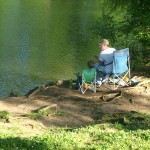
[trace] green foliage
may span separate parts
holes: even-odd
[[[53,116],[63,116],[66,114],[64,112],[60,112],[59,110],[59,112],[55,110],[56,111],[52,110],[48,109],[49,110],[39,110],[36,112],[31,113],[26,116],[28,117],[35,120],[43,116],[48,116],[52,115]]]
[[[9,119],[10,117],[10,113],[6,111],[0,111],[0,118],[3,119]]]
[[[94,25],[90,28],[92,31],[93,35],[98,36],[98,35],[102,37],[110,39],[114,41],[115,41],[116,37],[116,24],[115,24],[113,16],[112,16],[108,14],[105,14],[101,17],[103,18],[99,18]]]
[[[148,0],[132,0],[134,1],[126,0],[128,1],[120,0],[111,0],[103,2],[108,4],[106,8],[105,6],[105,10],[102,16],[98,19],[97,20],[90,29],[91,29],[91,31],[95,37],[106,38],[110,40],[112,44],[112,46],[116,48],[117,49],[121,49],[125,47],[129,47],[130,49],[131,63],[131,67],[133,68],[137,68],[142,67],[150,62],[150,9],[150,1]]]
[[[116,7],[114,8],[121,6],[122,10],[124,6],[122,5],[125,5],[125,9],[127,10],[125,15],[124,16],[124,24],[126,24],[126,26],[122,26],[126,29],[124,30],[122,30],[124,34],[133,34],[135,39],[142,45],[141,52],[142,50],[143,62],[144,64],[148,63],[150,60],[150,46],[149,48],[150,42],[150,5],[150,1],[148,0],[142,0],[144,1],[138,0],[134,0],[130,1],[130,0],[125,1],[119,0],[110,0],[110,3],[114,5]]]
[[[42,116],[42,114],[38,113],[30,113],[32,114],[28,114],[27,117],[28,117],[35,120]]]
[[[46,116],[50,114],[51,113],[49,109],[45,110],[40,110],[36,113],[43,115],[47,115]]]
[[[19,150],[19,149],[42,150],[54,150],[52,149],[58,150],[63,149],[67,150],[80,149],[117,149],[122,149],[126,150],[131,149],[150,149],[150,114],[132,113],[134,114],[121,114],[105,115],[99,120],[99,124],[92,125],[85,127],[74,129],[65,129],[61,128],[55,129],[49,129],[47,132],[40,136],[23,138],[16,137],[16,133],[8,129],[8,133],[0,133],[0,149],[5,149],[9,150],[14,149]],[[10,131],[13,132],[14,133],[10,133]]]
[[[102,122],[100,123],[106,122],[110,123],[115,124],[116,128],[119,124],[119,128],[118,129],[132,130],[145,129],[145,130],[150,128],[150,115],[148,114],[136,113],[132,113],[134,114],[119,114],[107,115],[102,118],[100,122]]]

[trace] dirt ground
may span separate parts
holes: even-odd
[[[97,92],[95,93],[89,90],[83,95],[79,91],[61,87],[56,85],[47,87],[41,87],[28,96],[16,97],[10,97],[6,99],[0,99],[0,111],[7,111],[11,113],[11,117],[7,125],[13,125],[15,126],[20,125],[20,128],[24,128],[28,130],[28,126],[32,130],[38,130],[38,133],[42,132],[42,129],[63,127],[67,127],[71,128],[84,126],[93,124],[97,121],[101,119],[102,116],[106,114],[123,113],[128,113],[137,112],[146,113],[150,114],[150,85],[149,78],[141,77],[137,79],[141,82],[138,85],[130,87],[121,87],[117,90],[113,91],[106,85],[102,85],[101,87],[97,88]],[[28,118],[26,115],[31,113],[39,109],[45,107],[49,107],[53,109],[53,113],[48,115],[43,116],[35,120]],[[40,128],[32,128],[36,126]]]

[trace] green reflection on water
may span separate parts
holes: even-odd
[[[26,93],[30,88],[38,85],[49,80],[56,79],[66,79],[75,78],[74,73],[81,71],[82,68],[86,66],[87,60],[91,59],[93,55],[98,53],[97,45],[96,44],[96,40],[91,38],[91,34],[88,30],[100,15],[100,11],[99,0],[0,0],[0,8],[1,12],[0,17],[0,59],[1,81],[1,87],[0,96],[8,96],[12,89],[16,92],[20,94]],[[26,90],[23,90],[24,86]]]

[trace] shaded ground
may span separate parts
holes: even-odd
[[[48,127],[79,127],[88,125],[93,124],[97,121],[101,119],[102,116],[106,114],[131,113],[135,112],[146,113],[150,114],[150,86],[149,79],[141,77],[137,79],[141,81],[141,83],[133,87],[128,87],[120,88],[116,91],[111,91],[106,84],[97,89],[97,93],[93,93],[93,92],[89,90],[83,95],[77,90],[71,90],[67,88],[63,88],[59,86],[50,86],[45,88],[43,87],[38,89],[28,97],[22,96],[24,97],[12,97],[5,99],[1,99],[0,104],[0,111],[6,111],[10,112],[11,116],[8,123],[5,123],[8,127],[12,125],[17,126],[20,130],[24,129],[31,134],[31,129],[36,134],[40,134]],[[31,113],[38,109],[49,106],[54,110],[51,114],[42,116],[35,120],[28,118],[26,115]],[[4,124],[0,124],[1,128]]]

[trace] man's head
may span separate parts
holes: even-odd
[[[109,46],[109,41],[107,39],[103,39],[99,42],[98,46],[99,45],[100,50],[104,50],[108,48]]]

